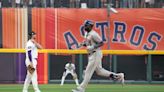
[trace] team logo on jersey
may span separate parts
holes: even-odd
[[[29,46],[28,45],[28,49],[31,49],[33,47]]]

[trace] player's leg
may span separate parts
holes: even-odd
[[[86,70],[83,70],[82,78],[84,79],[85,73]]]
[[[77,87],[77,89],[71,91],[76,92],[85,92],[86,86],[87,88],[88,83],[90,80],[97,66],[97,62],[95,62],[96,58],[96,53],[93,54],[95,55],[89,56],[88,60],[89,58],[88,64],[86,68],[86,69],[83,82],[81,83],[79,87]]]
[[[68,74],[68,73],[67,69],[65,73],[64,71],[61,82],[61,87],[64,83],[65,79]]]
[[[124,77],[124,73],[114,73],[116,74],[112,74],[111,73],[110,78],[115,81],[119,81],[123,84],[121,85],[124,85],[124,81],[125,81]]]
[[[31,82],[31,75],[28,70],[27,73],[26,78],[24,82],[23,92],[28,92],[28,88]]]
[[[35,91],[36,92],[40,92],[39,88],[38,87],[37,75],[37,71],[36,69],[32,75],[32,79],[31,77],[33,87]]]
[[[107,70],[106,71],[103,67],[102,69],[102,63],[101,59],[103,58],[98,58],[97,61],[98,63],[98,67],[97,65],[95,72],[96,70],[97,75],[105,77],[109,77],[112,73],[113,75],[113,72],[111,72]]]
[[[96,68],[97,62],[95,62],[96,57],[95,59],[94,55],[95,56],[94,54],[93,56],[89,57],[89,61],[87,66],[86,69],[83,82],[81,83],[80,87],[84,89],[87,87],[88,83],[90,80]]]
[[[76,73],[73,71],[72,70],[71,75],[72,75],[74,80],[75,80],[76,85],[79,86],[78,78]]]
[[[122,73],[117,73],[111,72],[107,70],[105,70],[102,66],[102,62],[100,57],[99,59],[98,57],[97,62],[99,62],[99,64],[96,68],[96,73],[101,76],[105,77],[109,77],[111,79],[121,81],[124,85],[124,74]]]

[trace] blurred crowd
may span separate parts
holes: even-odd
[[[110,3],[114,6],[112,7],[119,8],[164,8],[164,0],[0,0],[0,7],[47,7],[62,8],[66,7],[67,8],[105,8],[108,3]]]
[[[116,4],[114,6],[117,8],[163,8],[164,6],[164,0],[112,0],[113,2],[112,3]]]

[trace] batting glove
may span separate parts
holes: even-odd
[[[90,51],[94,50],[94,46],[87,46],[87,50]]]

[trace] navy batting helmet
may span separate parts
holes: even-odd
[[[90,20],[86,20],[84,24],[84,26],[88,26],[89,25],[93,26],[94,24],[94,22]]]

